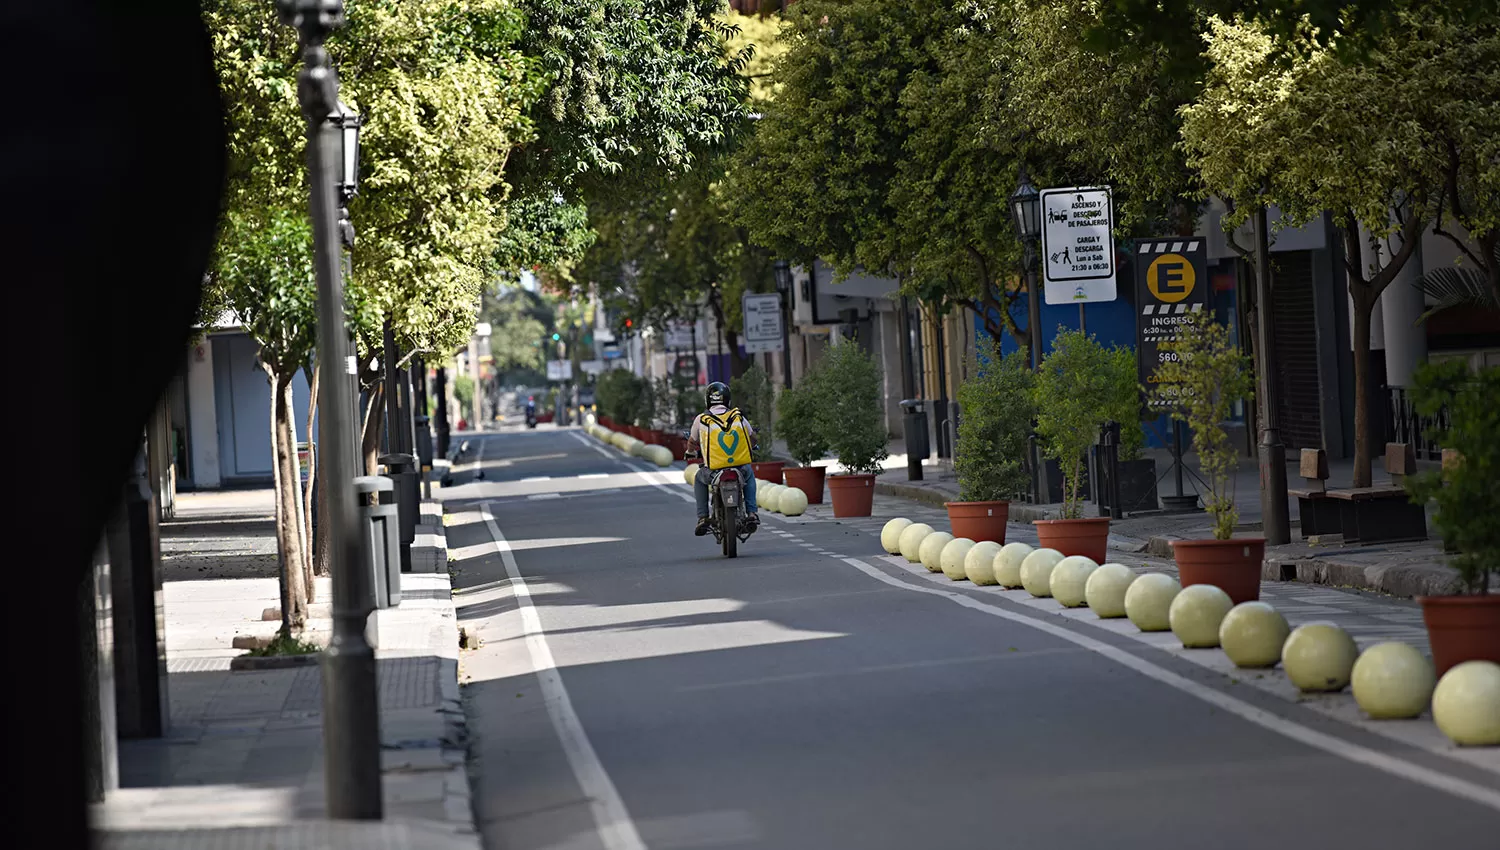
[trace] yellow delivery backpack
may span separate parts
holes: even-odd
[[[748,423],[736,407],[727,411],[721,417],[706,412],[699,417],[702,430],[701,444],[708,468],[716,470],[740,466],[750,463],[750,448],[751,438]]]

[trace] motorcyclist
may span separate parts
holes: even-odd
[[[536,421],[536,404],[534,396],[529,395],[526,402],[525,411],[525,420],[528,425],[533,425]]]
[[[734,432],[742,425],[750,443],[749,450],[739,453],[748,459],[750,451],[755,449],[756,432],[752,423],[731,406],[730,389],[723,382],[712,382],[706,389],[705,398],[707,410],[695,417],[689,433],[687,456],[692,459],[701,457],[700,441],[709,437],[711,431],[737,436]],[[694,532],[696,536],[704,536],[710,528],[709,483],[712,472],[706,463],[700,467],[695,480],[695,491],[697,506],[697,521]],[[748,529],[753,531],[759,524],[755,480],[751,466],[747,463],[733,467],[739,472],[744,485],[746,520]]]

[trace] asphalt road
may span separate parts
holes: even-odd
[[[1383,739],[1281,700],[1235,687],[1229,678],[1096,628],[1055,622],[968,584],[941,587],[881,559],[878,538],[843,523],[769,520],[732,561],[722,558],[712,538],[692,537],[694,512],[678,468],[658,474],[574,431],[544,428],[473,437],[483,478],[462,471],[445,493],[460,619],[478,630],[484,645],[462,658],[478,819],[486,847],[498,850],[587,850],[591,848],[901,848],[1138,848],[1194,850],[1240,848],[1500,848],[1500,777]]]

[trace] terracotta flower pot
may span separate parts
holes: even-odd
[[[875,475],[870,474],[829,475],[826,480],[830,493],[835,517],[868,517],[872,513]]]
[[[757,479],[779,484],[782,480],[782,469],[784,465],[784,461],[769,461],[765,462],[755,462],[751,464],[754,475]]]
[[[1002,544],[1005,542],[1009,508],[1009,501],[1000,501],[944,502],[955,538],[966,538],[979,542],[990,541]]]
[[[1085,556],[1101,564],[1106,560],[1109,518],[1081,518],[1079,519],[1037,520],[1033,523],[1037,530],[1041,548],[1052,548],[1066,556]]]
[[[782,473],[786,486],[802,490],[806,496],[809,504],[823,504],[826,467],[820,466],[807,466],[803,467],[783,468]]]
[[[1500,594],[1492,593],[1483,595],[1418,596],[1428,633],[1435,667],[1439,677],[1453,666],[1468,660],[1488,660],[1500,664]]]
[[[1236,605],[1241,603],[1258,600],[1265,546],[1265,538],[1234,538],[1227,540],[1208,539],[1174,541],[1172,546],[1179,573],[1179,580],[1182,587],[1198,584],[1206,584],[1216,586],[1225,592]]]

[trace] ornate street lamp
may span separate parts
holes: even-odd
[[[1017,188],[1010,198],[1010,203],[1016,228],[1024,247],[1024,264],[1028,293],[1028,330],[1031,340],[1032,367],[1039,368],[1042,357],[1040,325],[1040,295],[1036,277],[1037,245],[1041,232],[1039,192],[1030,182],[1025,165],[1020,166],[1020,180]]]
[[[322,656],[324,749],[326,807],[330,818],[376,820],[382,817],[381,749],[375,653],[365,635],[375,602],[368,538],[360,517],[354,487],[358,456],[352,376],[354,356],[346,312],[340,245],[340,159],[357,170],[357,124],[352,128],[355,154],[351,159],[340,142],[350,131],[329,119],[344,112],[338,100],[338,79],[323,43],[332,31],[345,24],[342,0],[275,0],[281,22],[298,30],[303,66],[298,77],[298,93],[306,125],[315,274],[318,296],[317,352],[321,363],[319,436],[325,447],[319,456],[328,488],[327,498],[333,590],[333,634]]]

